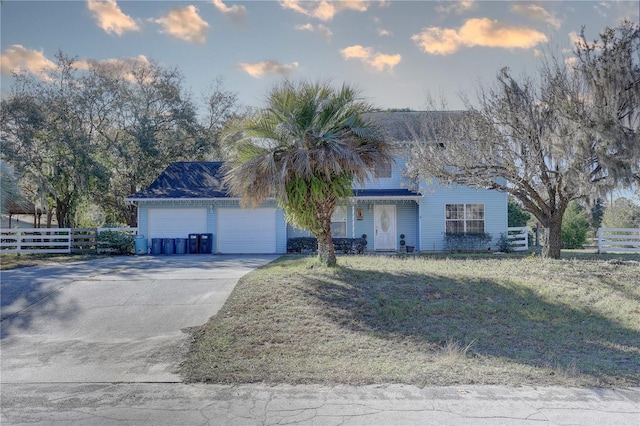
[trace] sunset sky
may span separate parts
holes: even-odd
[[[572,42],[583,26],[589,39],[594,39],[603,28],[617,24],[624,18],[639,22],[639,1],[551,1],[527,2],[485,1],[300,1],[294,0],[245,2],[221,0],[199,1],[20,1],[4,0],[1,4],[1,35],[2,95],[6,97],[12,82],[11,71],[23,69],[37,74],[50,64],[58,50],[79,60],[118,60],[128,57],[143,61],[154,60],[167,67],[178,67],[184,75],[187,88],[197,97],[218,77],[222,78],[225,89],[237,92],[243,105],[260,106],[268,89],[282,78],[316,80],[332,79],[337,85],[344,82],[357,86],[372,104],[381,108],[424,108],[426,93],[443,94],[453,108],[461,106],[457,94],[461,92],[472,93],[478,82],[491,83],[500,67],[509,66],[516,74],[536,72],[540,53],[550,47],[559,52],[571,48]]]

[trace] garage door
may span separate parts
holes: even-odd
[[[222,253],[244,253],[263,254],[276,252],[276,208],[245,209],[231,208],[219,208],[217,212],[218,234],[218,251]]]
[[[206,208],[151,208],[148,210],[149,230],[149,239],[154,238],[187,238],[190,233],[207,233],[206,219],[207,215]]]

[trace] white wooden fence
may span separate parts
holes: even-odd
[[[509,227],[507,236],[512,250],[515,251],[525,251],[529,249],[529,237],[528,239],[529,227]]]
[[[640,253],[640,228],[599,228],[598,233],[598,253],[605,253],[618,252],[629,253]]]
[[[27,253],[40,253],[67,254],[72,252],[74,240],[73,235],[73,228],[18,228],[12,229],[4,228],[0,230],[0,253],[4,254]],[[111,231],[126,232],[134,235],[137,234],[137,228],[96,228],[97,235],[105,231]]]

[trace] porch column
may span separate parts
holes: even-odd
[[[352,204],[352,238],[355,238],[355,204]]]

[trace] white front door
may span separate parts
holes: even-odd
[[[396,205],[374,205],[374,250],[391,250],[395,251],[397,249],[396,238]]]

